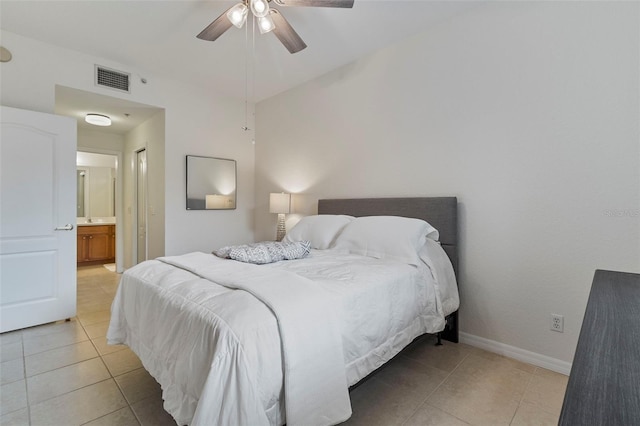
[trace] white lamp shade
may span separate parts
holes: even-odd
[[[271,16],[267,15],[266,16],[258,18],[258,27],[261,34],[264,34],[269,32],[275,29],[275,24]]]
[[[291,194],[283,193],[271,193],[270,196],[269,209],[270,213],[286,214],[290,213],[290,206]]]
[[[266,0],[250,0],[250,5],[252,13],[258,18],[260,18],[266,16],[269,12],[269,8],[268,1]]]
[[[206,195],[205,198],[206,209],[222,209],[226,208],[227,200],[229,198],[222,195]]]
[[[238,3],[230,9],[227,13],[227,17],[232,24],[238,28],[241,28],[244,24],[247,18],[248,10],[247,6],[243,3]]]

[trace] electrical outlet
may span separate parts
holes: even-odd
[[[559,332],[563,332],[564,324],[564,317],[561,315],[555,314],[551,314],[551,322],[550,329],[553,331]]]

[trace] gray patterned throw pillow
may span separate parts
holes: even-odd
[[[213,252],[218,257],[231,259],[247,263],[260,264],[265,264],[285,260],[290,260],[304,258],[310,253],[310,241],[286,242],[277,242],[269,241],[245,245],[231,246],[224,247]]]

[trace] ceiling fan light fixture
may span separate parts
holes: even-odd
[[[90,113],[85,116],[85,121],[90,124],[98,126],[110,126],[112,123],[111,119],[108,116],[100,114]]]
[[[252,14],[258,18],[262,18],[268,15],[269,11],[269,6],[267,0],[250,0],[250,3]]]
[[[223,12],[197,35],[198,40],[215,41],[223,34],[233,26],[240,28],[244,27],[250,8],[253,19],[252,29],[255,28],[257,19],[260,33],[272,32],[290,53],[296,53],[308,47],[289,23],[276,8],[270,8],[269,3],[273,1],[280,6],[295,6],[341,8],[352,8],[355,0],[235,0],[237,3]]]
[[[247,18],[248,10],[246,4],[242,3],[238,3],[230,9],[227,13],[227,17],[232,24],[238,28],[242,28]]]
[[[275,28],[275,24],[271,16],[267,15],[266,16],[258,18],[258,27],[261,34],[265,34],[274,30]]]

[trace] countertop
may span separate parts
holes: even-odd
[[[77,227],[84,226],[89,226],[112,225],[116,224],[115,218],[106,217],[104,218],[93,218],[89,219],[79,218],[77,220]]]

